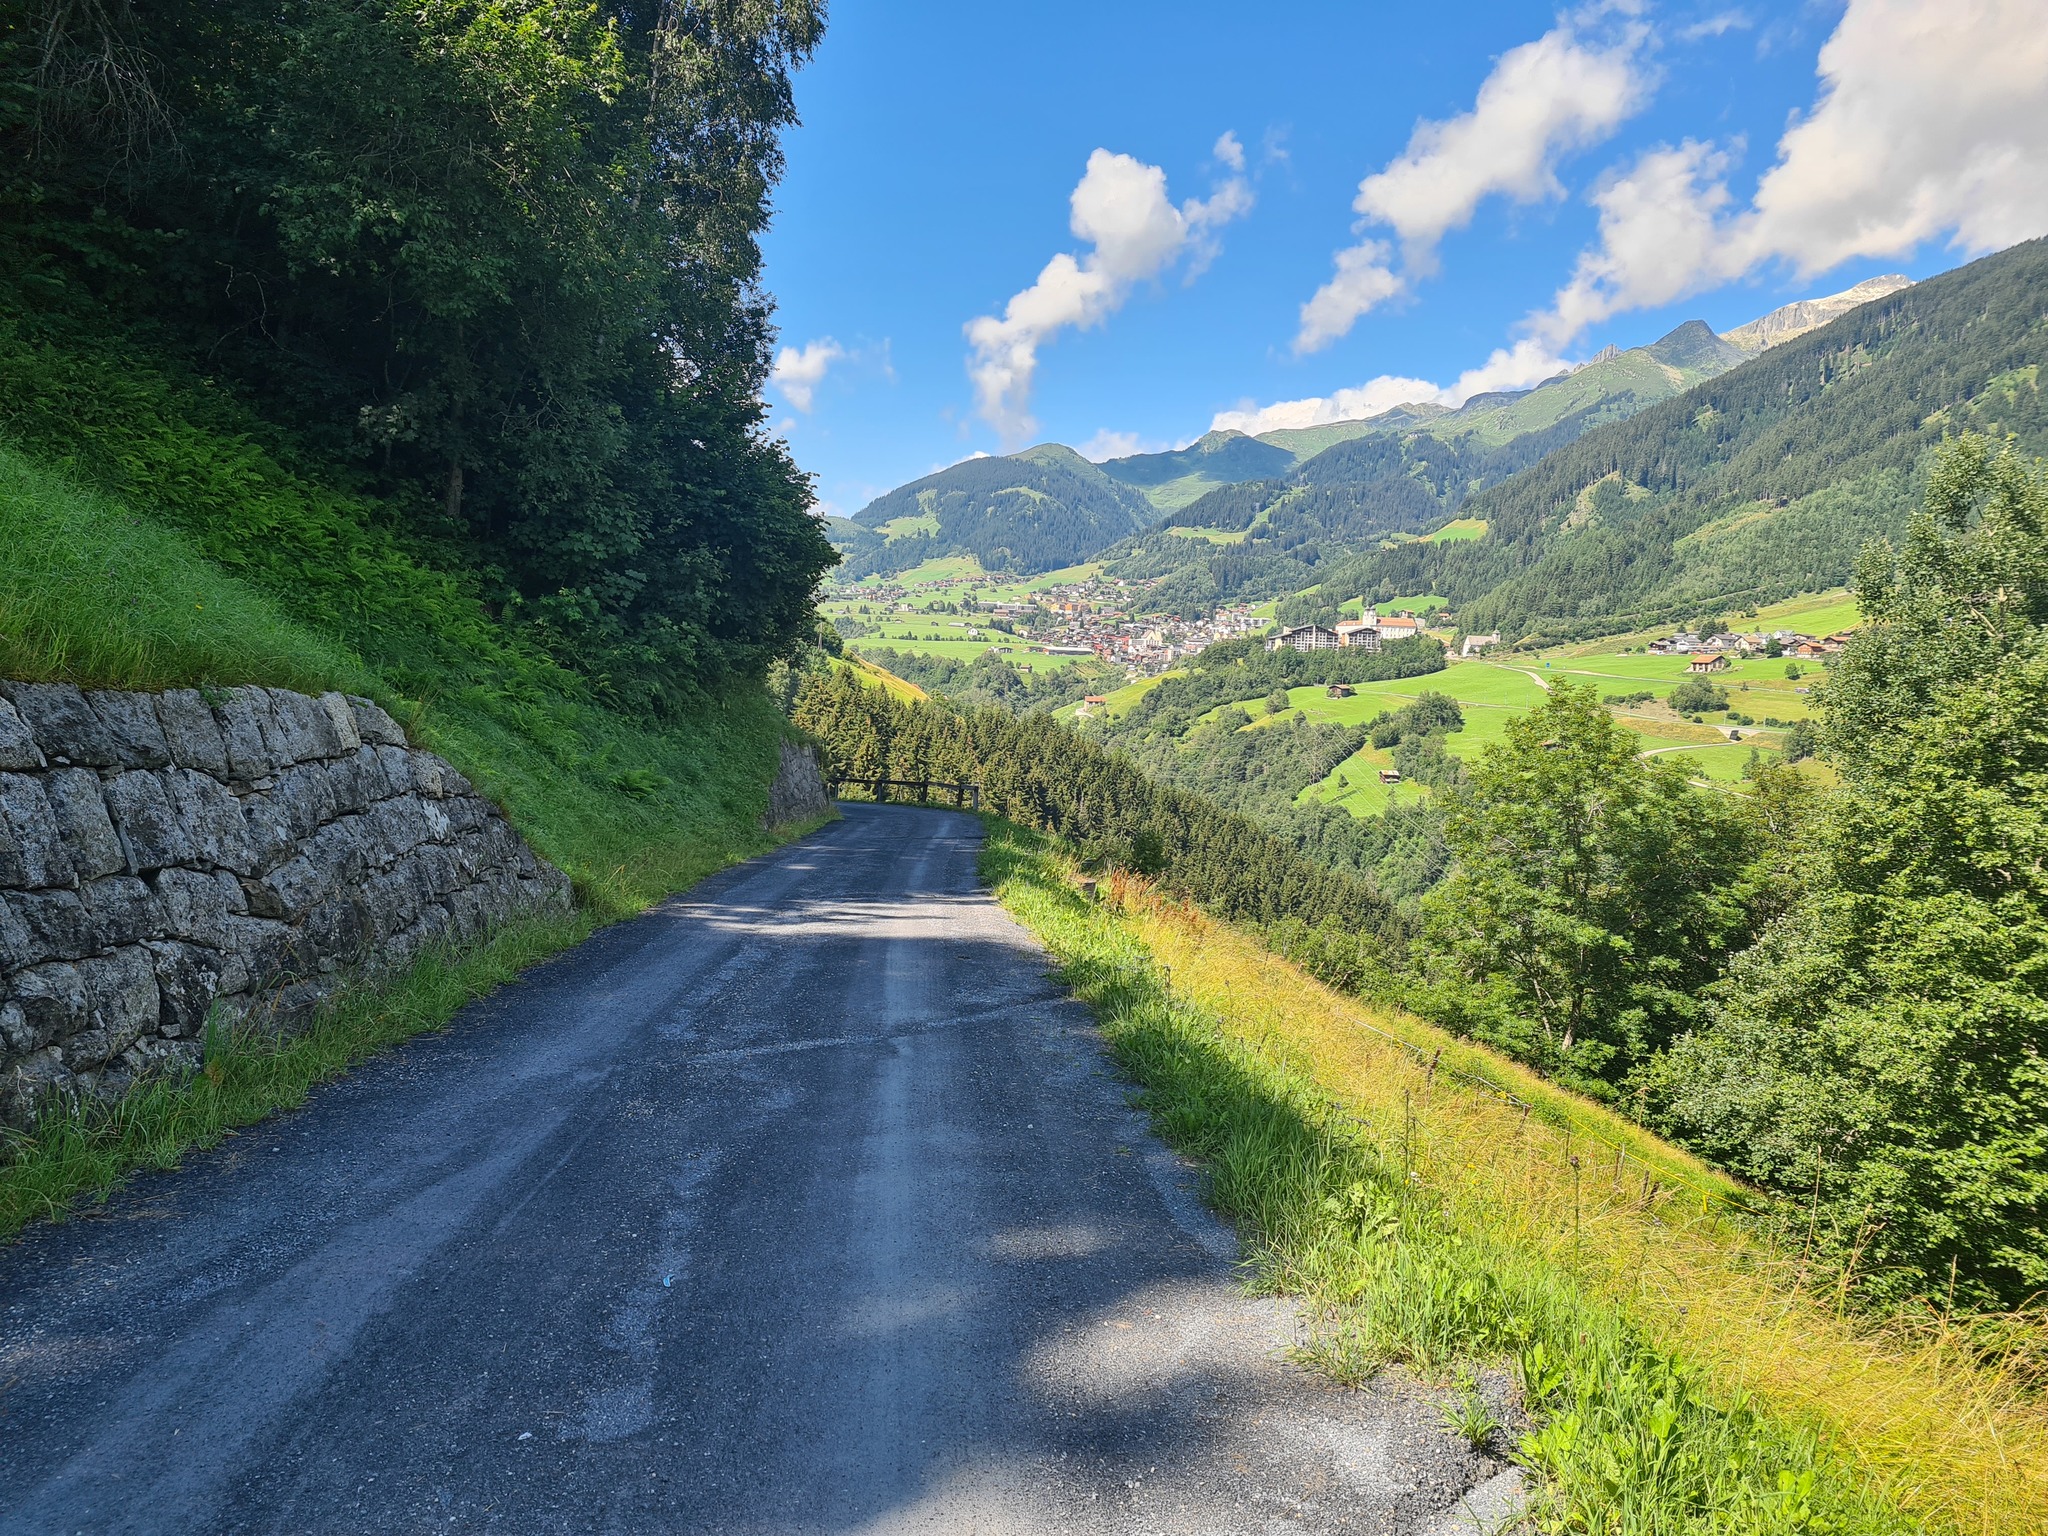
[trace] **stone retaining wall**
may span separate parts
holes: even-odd
[[[301,1021],[351,973],[392,971],[439,939],[472,940],[506,918],[570,907],[568,879],[534,855],[501,814],[440,757],[410,747],[393,719],[368,700],[249,687],[213,692],[83,692],[67,685],[0,683],[0,1123],[28,1124],[53,1098],[118,1095],[143,1071],[198,1064],[210,1013],[232,1023],[256,1013],[287,1027]]]
[[[783,827],[829,814],[833,808],[824,783],[816,749],[808,744],[797,744],[785,739],[779,743],[778,766],[769,788],[769,807],[762,819],[764,829]]]

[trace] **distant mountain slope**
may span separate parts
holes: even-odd
[[[845,559],[837,574],[842,579],[907,570],[935,556],[971,554],[988,570],[1032,574],[1075,563],[1151,521],[1156,513],[1140,492],[1109,477],[1070,448],[1050,443],[1011,456],[974,458],[933,473],[874,500],[852,520],[879,542],[852,540],[840,545]]]
[[[1464,514],[1487,520],[1488,538],[1460,544],[1412,544],[1360,554],[1333,567],[1322,586],[1328,598],[1433,591],[1451,599],[1467,628],[1566,638],[1843,582],[1863,541],[1898,527],[1916,498],[1911,482],[1922,457],[1943,433],[1965,428],[2016,434],[2031,452],[2048,447],[2039,369],[2048,359],[2048,241],[2035,241],[1883,296],[1626,420],[1598,427],[1465,502]]]
[[[1235,431],[1212,431],[1185,449],[1109,460],[1098,466],[1101,472],[1123,483],[1141,489],[1155,506],[1168,510],[1187,504],[1216,486],[1265,479],[1286,473],[1296,461],[1296,453]]]
[[[1509,478],[1587,434],[1638,415],[1742,364],[1754,354],[1905,284],[1887,276],[1838,294],[1787,305],[1722,337],[1695,319],[1646,346],[1612,350],[1529,390],[1477,395],[1455,409],[1427,402],[1405,405],[1364,420],[1251,435],[1213,431],[1186,448],[1092,463],[1062,444],[1045,444],[1008,457],[968,460],[888,493],[857,514],[858,533],[839,523],[827,530],[845,557],[842,576],[905,570],[933,556],[973,554],[988,568],[1031,574],[1101,556],[1122,576],[1175,578],[1164,593],[1168,604],[1188,610],[1223,597],[1298,590],[1335,562],[1352,561],[1457,513],[1466,498]],[[1235,540],[1175,536],[1175,527],[1243,535]],[[1217,498],[1225,487],[1257,487],[1256,492]]]
[[[1795,301],[1725,334],[1721,339],[1749,355],[1793,339],[1834,320],[1850,310],[1912,285],[1911,280],[1898,273],[1868,279],[1841,293],[1816,299]]]

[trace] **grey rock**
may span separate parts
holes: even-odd
[[[318,957],[318,968],[326,971],[361,960],[374,937],[372,924],[358,901],[345,896],[335,896],[319,904],[305,917],[303,938]]]
[[[153,769],[167,766],[173,760],[151,696],[147,694],[126,692],[96,691],[84,696],[111,741],[120,767]]]
[[[179,689],[155,695],[155,709],[173,763],[223,781],[230,776],[228,746],[211,708],[197,690]]]
[[[60,1054],[54,1049],[44,1049],[15,1062],[0,1078],[0,1121],[26,1128],[53,1105],[68,1097],[73,1090],[74,1077],[63,1065]]]
[[[292,957],[292,932],[286,924],[254,916],[228,918],[227,923],[230,938],[228,954],[231,961],[240,965],[223,964],[223,991],[253,990],[268,987],[290,971]]]
[[[38,957],[33,936],[26,924],[9,901],[0,900],[0,973],[10,972],[35,963]]]
[[[353,753],[325,764],[330,788],[338,813],[360,812],[392,792],[374,747],[360,747]]]
[[[341,750],[339,740],[325,711],[316,701],[304,695],[285,690],[269,689],[267,693],[270,704],[269,733],[278,766],[283,767],[335,755]]]
[[[18,1002],[10,1000],[0,1005],[0,1049],[9,1055],[23,1055],[35,1048],[35,1034]]]
[[[417,786],[412,764],[412,754],[403,748],[385,745],[378,748],[378,757],[386,778],[389,796],[412,792]]]
[[[354,753],[364,744],[353,708],[346,697],[337,692],[329,692],[320,696],[316,702],[329,718],[337,744],[337,753]]]
[[[161,942],[149,945],[160,1001],[158,1027],[161,1033],[172,1038],[202,1038],[209,1013],[222,977],[218,951],[185,943]]]
[[[252,687],[228,689],[212,711],[223,738],[229,766],[229,777],[241,783],[252,784],[269,777],[278,765],[271,739],[269,697],[263,689]]]
[[[163,779],[150,771],[132,770],[107,781],[103,789],[107,810],[126,857],[128,872],[142,874],[173,864],[189,863],[195,854]]]
[[[37,684],[0,682],[0,694],[5,696],[30,727],[44,755],[54,761],[104,767],[118,766],[118,749],[78,688],[68,684]]]
[[[74,1035],[86,1022],[88,1003],[83,977],[75,964],[56,961],[22,970],[9,979],[14,1002],[21,1008],[38,1050]]]
[[[24,775],[0,772],[0,887],[23,888],[68,885],[74,880],[73,866],[63,844],[55,814],[38,779]]]
[[[262,877],[242,881],[250,910],[254,915],[290,922],[298,921],[329,893],[330,883],[324,874],[305,855],[296,855]]]
[[[306,857],[333,887],[358,884],[371,865],[364,846],[364,832],[361,817],[347,816],[336,820],[320,830],[306,846]]]
[[[98,938],[94,922],[78,895],[67,889],[7,893],[3,899],[22,929],[27,931],[34,963],[49,960],[77,960],[106,946]]]
[[[443,794],[448,797],[471,797],[476,793],[470,781],[451,765],[442,761],[442,776]]]
[[[107,813],[99,774],[86,768],[54,769],[41,779],[52,808],[63,843],[79,879],[91,880],[126,868],[126,856]]]
[[[226,894],[230,888],[242,910],[247,908],[238,883],[230,880],[225,887],[218,875],[192,870],[173,868],[159,871],[154,880],[156,898],[164,916],[165,930],[168,934],[219,950],[227,948],[229,940],[227,919],[236,909],[230,907]]]
[[[149,886],[133,876],[115,875],[88,884],[82,890],[83,904],[100,947],[124,945],[162,937],[167,929],[166,914]]]
[[[241,801],[245,833],[251,851],[248,870],[242,872],[253,874],[273,867],[290,856],[296,847],[286,815],[267,793],[256,793]]]
[[[0,699],[0,769],[13,770],[39,769],[45,766],[46,760],[28,723],[6,699]]]
[[[769,788],[769,807],[761,820],[765,829],[781,826],[827,814],[830,808],[815,748],[783,740],[778,743],[778,766]]]
[[[312,837],[322,825],[334,819],[338,811],[326,763],[308,762],[281,772],[268,794],[272,803],[283,815],[293,841],[302,842]]]
[[[404,747],[407,741],[402,730],[389,714],[368,699],[350,696],[347,700],[355,719],[361,740],[368,744]]]
[[[173,768],[160,775],[169,793],[193,859],[199,865],[250,873],[262,867],[250,836],[250,825],[242,803],[224,784],[200,772]]]
[[[364,819],[390,859],[401,858],[422,842],[429,840],[432,830],[426,817],[424,803],[415,795],[403,795],[381,802],[366,813]]]
[[[140,947],[129,947],[81,961],[77,968],[83,980],[88,1004],[87,1026],[60,1044],[66,1065],[74,1071],[106,1064],[125,1051],[157,1023],[160,1001],[151,954]]]

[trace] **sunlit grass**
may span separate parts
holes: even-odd
[[[1242,933],[1122,884],[1099,906],[1068,897],[1049,861],[1017,833],[999,828],[990,855],[1006,900],[1048,942],[1119,1039],[1117,1017],[1160,1005],[1169,972],[1183,1054],[1220,1053],[1304,1106],[1324,1135],[1317,1167],[1270,1160],[1217,1168],[1214,1138],[1195,1147],[1213,1159],[1220,1201],[1249,1222],[1264,1271],[1323,1310],[1319,1358],[1343,1375],[1388,1359],[1527,1352],[1502,1316],[1520,1315],[1530,1336],[1565,1318],[1591,1351],[1573,1406],[1555,1405],[1550,1423],[1574,1417],[1581,1440],[1642,1438],[1655,1404],[1601,1400],[1603,1360],[1623,1360],[1625,1335],[1693,1370],[1703,1399],[1723,1411],[1749,1402],[1761,1413],[1780,1465],[1759,1475],[1817,1476],[1813,1498],[1851,1531],[1902,1528],[1881,1514],[1889,1503],[1940,1529],[2005,1536],[2048,1530],[2048,1414],[2039,1393],[2048,1346],[2040,1320],[1950,1320],[1935,1312],[1878,1322],[1858,1316],[1800,1260],[1756,1236],[1739,1187],[1612,1113],[1543,1082],[1525,1069],[1407,1017],[1374,1011],[1322,987]],[[1640,1481],[1603,1493],[1579,1450],[1562,1451],[1554,1437],[1529,1454],[1579,1511],[1558,1529],[1607,1531],[1796,1530],[1783,1509],[1700,1525]],[[1405,1234],[1421,1208],[1450,1236],[1421,1245],[1360,1243],[1304,1207],[1304,1185],[1328,1186],[1349,1157],[1409,1193],[1390,1218]],[[1361,1177],[1367,1195],[1338,1198],[1342,1220],[1382,1221],[1381,1180]],[[1197,1101],[1179,1134],[1194,1135],[1222,1111]],[[1446,1275],[1438,1241],[1465,1244],[1463,1270]],[[1711,1423],[1692,1445],[1721,1453]],[[1453,1074],[1482,1078],[1504,1092],[1486,1092]]]

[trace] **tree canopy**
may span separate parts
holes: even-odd
[[[253,0],[16,0],[0,38],[0,221],[9,313],[32,343],[134,352],[225,383],[311,455],[391,499],[414,534],[446,542],[498,611],[643,706],[763,664],[809,626],[809,594],[832,557],[809,511],[809,484],[760,426],[771,331],[757,245],[793,111],[790,76],[820,41],[825,13],[816,0],[308,0],[282,7]]]

